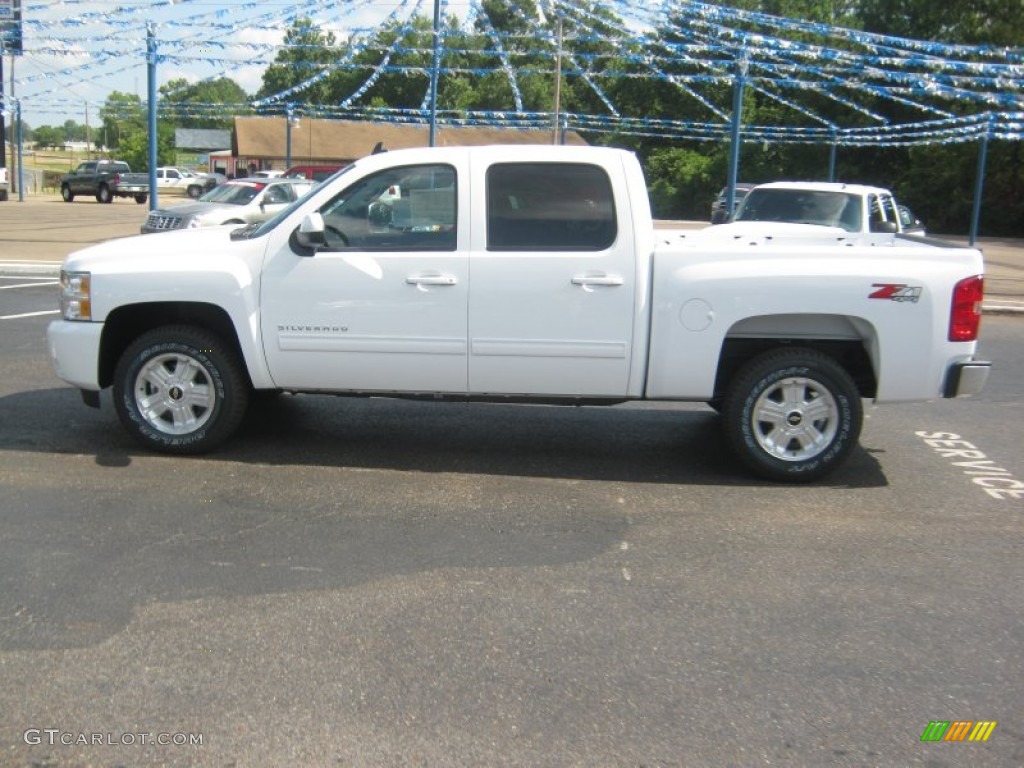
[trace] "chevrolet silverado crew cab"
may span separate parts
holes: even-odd
[[[642,167],[629,151],[593,147],[492,146],[411,149],[364,157],[263,223],[145,235],[92,246],[66,257],[61,274],[61,317],[48,327],[48,348],[58,376],[81,390],[86,404],[99,406],[99,391],[110,386],[120,422],[147,448],[184,455],[212,450],[236,430],[254,393],[263,391],[588,405],[640,400],[707,402],[720,411],[725,438],[748,468],[767,478],[798,481],[821,477],[845,460],[859,439],[863,401],[906,401],[974,394],[986,380],[990,364],[974,359],[982,295],[982,259],[979,251],[911,240],[890,246],[841,248],[803,240],[780,247],[739,242],[690,243],[681,233],[654,231]]]

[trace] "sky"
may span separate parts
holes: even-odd
[[[431,18],[434,6],[428,0],[151,0],[22,0],[24,55],[4,58],[4,87],[7,95],[13,93],[21,102],[23,119],[31,126],[62,125],[68,118],[80,123],[98,123],[98,111],[113,90],[147,98],[148,76],[146,61],[147,25],[152,25],[158,46],[157,87],[179,77],[194,82],[228,75],[251,94],[259,88],[263,71],[274,59],[288,27],[295,18],[309,17],[325,31],[333,31],[339,40],[347,39],[353,31],[371,32],[390,17],[406,18],[417,8],[420,14]]]

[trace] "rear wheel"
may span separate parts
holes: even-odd
[[[218,446],[236,430],[246,411],[250,394],[247,378],[234,350],[211,332],[193,326],[165,326],[143,334],[124,351],[117,365],[114,381],[114,403],[122,423],[137,440],[148,448],[167,453],[184,454],[204,453]]]
[[[141,205],[146,203],[148,199],[148,194],[137,194],[134,198],[137,203]]]
[[[858,441],[863,417],[859,393],[849,374],[833,359],[815,350],[798,348],[774,350],[760,355],[740,370],[729,386],[723,405],[724,427],[728,441],[740,460],[760,476],[777,481],[802,482],[817,479],[832,471],[846,460]]]
[[[96,198],[98,202],[105,204],[111,203],[113,198],[112,193],[108,185],[104,184],[98,188],[98,190]]]

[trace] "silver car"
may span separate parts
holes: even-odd
[[[143,234],[175,230],[231,224],[242,224],[264,221],[317,186],[317,182],[303,179],[283,179],[248,178],[228,181],[210,190],[194,202],[151,211],[141,229]]]

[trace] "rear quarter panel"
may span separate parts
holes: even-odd
[[[791,340],[852,339],[863,343],[878,379],[877,401],[922,400],[940,396],[948,364],[972,357],[976,343],[947,342],[951,295],[956,281],[983,272],[982,255],[973,249],[943,248],[924,243],[878,247],[802,245],[768,246],[686,245],[680,236],[660,244],[654,259],[651,345],[647,397],[703,400],[712,397],[721,349],[727,338],[774,338]]]

